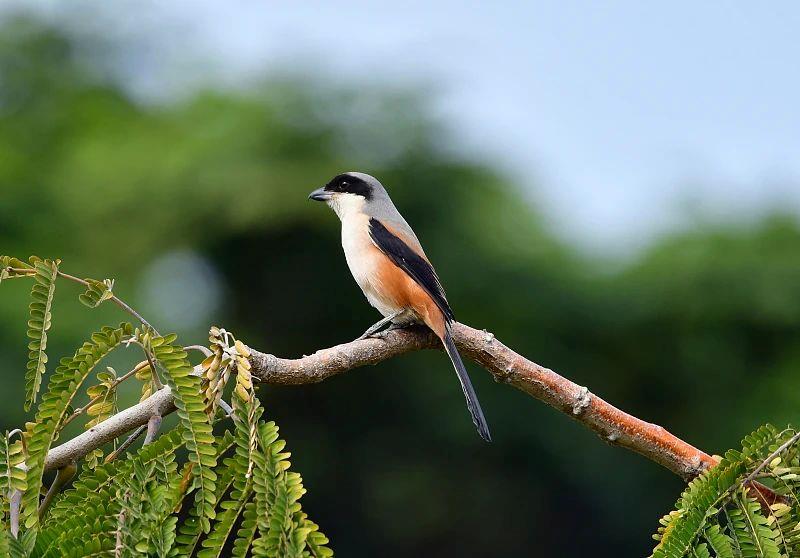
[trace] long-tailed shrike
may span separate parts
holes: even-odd
[[[491,440],[489,429],[465,367],[452,338],[451,327],[454,317],[439,279],[414,232],[395,207],[384,187],[375,177],[358,172],[348,172],[335,177],[326,185],[310,194],[309,199],[326,202],[335,212],[342,222],[342,243],[346,259],[353,276],[371,305],[383,315],[383,319],[368,329],[361,338],[371,336],[385,326],[398,327],[417,322],[423,322],[440,338],[452,362],[462,387],[470,413],[480,435],[486,442]]]

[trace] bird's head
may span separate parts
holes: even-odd
[[[336,176],[323,187],[312,192],[308,198],[312,200],[326,202],[337,214],[341,219],[350,212],[363,212],[366,206],[388,199],[388,194],[379,181],[370,175],[358,172],[347,172]]]

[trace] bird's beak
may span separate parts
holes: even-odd
[[[323,189],[325,188],[318,188],[309,194],[309,199],[316,201],[321,201],[325,202],[331,199],[331,193]]]

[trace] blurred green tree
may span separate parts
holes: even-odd
[[[375,317],[348,275],[340,250],[336,223],[306,201],[306,193],[339,171],[360,169],[380,177],[419,234],[443,279],[458,319],[477,327],[488,327],[515,349],[563,372],[635,414],[666,426],[706,450],[729,448],[759,422],[788,423],[799,397],[789,389],[800,363],[799,230],[794,219],[777,216],[752,225],[708,225],[664,239],[615,273],[605,263],[584,257],[546,230],[530,201],[488,163],[472,161],[448,148],[454,140],[417,93],[359,86],[358,91],[343,91],[320,83],[267,75],[261,84],[241,91],[207,89],[156,104],[141,103],[105,69],[114,64],[113,38],[78,36],[23,16],[7,19],[0,31],[0,252],[62,258],[66,269],[117,280],[117,291],[155,321],[167,319],[151,293],[178,281],[161,275],[153,287],[151,270],[171,254],[190,253],[220,282],[217,294],[198,288],[188,306],[216,297],[204,316],[174,322],[184,339],[203,338],[209,322],[225,323],[251,345],[283,356],[303,353],[356,337]],[[490,448],[476,442],[447,362],[437,354],[415,354],[317,386],[268,390],[264,401],[268,415],[281,423],[311,490],[305,502],[343,556],[467,553],[472,556],[524,555],[534,548],[548,555],[632,556],[648,553],[653,522],[673,501],[681,482],[637,457],[605,447],[571,421],[472,374],[497,440]],[[4,285],[0,305],[0,368],[8,398],[23,397],[25,306],[18,303],[26,286]],[[87,331],[117,319],[110,307],[88,314],[77,305],[57,301],[59,326],[50,340],[55,354],[69,353]],[[9,428],[24,422],[17,405],[0,405],[0,423]],[[198,278],[191,274],[176,283],[188,290]]]

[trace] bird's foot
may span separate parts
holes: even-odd
[[[400,330],[408,328],[410,324],[393,324],[381,331],[373,333],[368,337],[370,338],[384,340],[388,335],[390,331]]]
[[[355,341],[363,340],[371,337],[376,338],[383,338],[383,335],[378,333],[381,329],[388,327],[388,330],[395,329],[396,324],[393,323],[394,320],[404,314],[405,310],[401,310],[393,314],[384,318],[369,328],[359,337]]]

